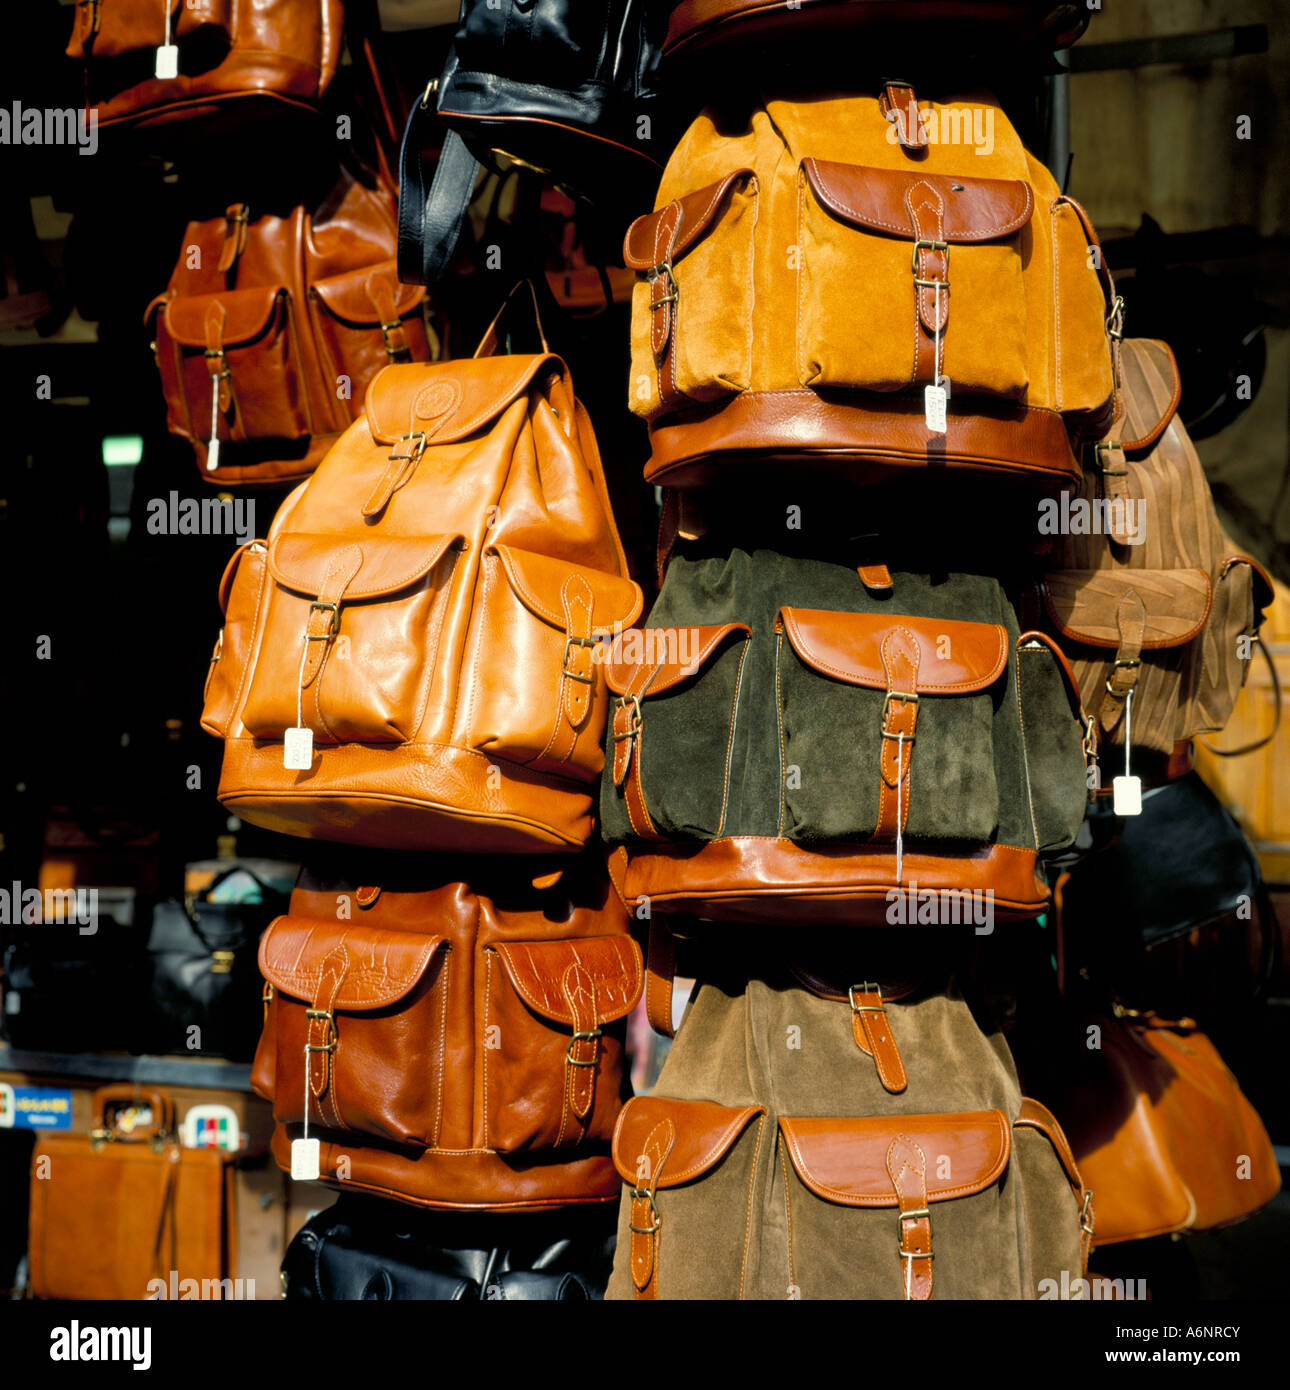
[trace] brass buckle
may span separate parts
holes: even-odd
[[[866,1012],[885,1013],[885,1006],[882,1002],[881,986],[878,982],[863,981],[860,985],[852,985],[848,987],[848,998],[852,1012],[856,1014]],[[877,994],[879,1001],[878,1005],[858,1005],[855,1000],[855,993],[857,988],[866,993],[871,992]]]
[[[637,1227],[633,1221],[629,1221],[629,1228],[632,1233],[650,1235],[656,1234],[661,1228],[661,1221],[652,1190],[637,1187],[632,1189],[632,1200],[647,1200],[650,1208],[651,1225],[647,1227]]]
[[[392,448],[389,458],[391,462],[399,460],[418,461],[424,452],[427,440],[426,432],[411,432],[400,436],[398,440]],[[399,453],[399,446],[403,443],[411,440],[417,441],[413,452]]]
[[[419,103],[420,109],[425,110],[428,105],[430,97],[432,93],[437,93],[440,79],[436,77],[431,79],[427,84]]]
[[[274,986],[270,983],[266,981],[262,994],[262,1003],[267,1004],[272,1001],[274,994]]]
[[[394,321],[380,323],[380,327],[387,356],[391,361],[408,360],[410,356],[410,348],[406,341],[401,347],[392,346],[391,335],[394,331],[403,329],[402,321],[396,317]]]
[[[1123,455],[1123,445],[1117,441],[1101,441],[1093,444],[1094,458],[1094,465],[1103,476],[1127,476],[1129,471],[1127,468],[1116,469],[1107,467],[1101,460],[1100,455],[1102,451],[1119,450]]]
[[[944,251],[948,260],[949,243],[939,240],[916,238],[913,244],[911,256],[911,273],[917,276],[919,250],[924,249]],[[949,281],[921,281],[916,278],[915,283],[929,286],[939,284],[948,287]]]
[[[204,350],[204,358],[208,360],[218,359],[222,365],[222,370],[214,374],[214,380],[225,380],[230,378],[231,374],[226,358],[224,349],[222,347],[213,349],[208,348]]]
[[[642,716],[639,696],[635,695],[617,697],[620,710],[630,705],[632,709],[631,719],[627,733],[614,733],[613,738],[615,742],[633,738],[640,732],[642,725]]]
[[[327,631],[320,634],[305,633],[305,641],[319,640],[328,641],[335,636],[339,626],[339,603],[329,601],[315,600],[310,605],[310,613],[315,610],[330,611],[330,617]]]
[[[920,701],[918,693],[888,690],[885,695],[882,708],[881,719],[884,726],[882,733],[882,738],[897,739],[902,737],[907,741],[911,741],[916,737],[912,734],[889,733],[885,727],[889,714],[889,708],[893,700],[918,705]]]
[[[567,1044],[566,1053],[567,1062],[571,1065],[578,1066],[597,1066],[598,1056],[591,1059],[578,1059],[573,1056],[573,1049],[579,1041],[598,1041],[602,1035],[602,1031],[599,1027],[588,1030],[575,1030]]]
[[[649,268],[645,272],[647,282],[652,284],[666,275],[671,285],[671,290],[660,298],[652,300],[649,307],[653,310],[667,303],[676,304],[679,299],[679,287],[676,282],[672,263],[670,257],[663,262]]]
[[[582,647],[594,647],[599,645],[599,639],[591,637],[582,637],[567,635],[565,640],[562,657],[562,675],[580,683],[591,685],[595,683],[594,674],[584,676],[568,669],[568,659],[570,647],[574,645]]]
[[[1141,661],[1138,657],[1134,659],[1116,659],[1113,663],[1113,669],[1135,669],[1141,666]],[[1121,699],[1121,693],[1114,690],[1112,686],[1113,676],[1106,679],[1105,686],[1106,692]]]
[[[1092,1219],[1092,1209],[1093,1190],[1085,1190],[1080,1216],[1080,1226],[1083,1231],[1091,1236],[1094,1232],[1094,1227]]]
[[[217,950],[212,952],[212,961],[210,973],[215,974],[226,974],[232,971],[235,958],[234,952],[227,950]]]
[[[898,1237],[898,1249],[901,1256],[907,1259],[932,1259],[933,1255],[931,1250],[924,1252],[906,1250],[904,1244],[905,1232],[904,1225],[906,1221],[926,1218],[930,1220],[930,1210],[926,1207],[900,1212],[898,1216],[898,1227],[900,1233]]]
[[[333,1053],[338,1043],[338,1035],[332,1010],[306,1009],[306,1019],[312,1021],[318,1019],[326,1020],[328,1027],[327,1033],[328,1041],[323,1044],[313,1044],[306,1041],[305,1048],[306,1053],[319,1052]]]

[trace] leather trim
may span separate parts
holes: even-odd
[[[1048,616],[1063,636],[1091,646],[1119,650],[1122,638],[1117,620],[1118,606],[1115,596],[1135,595],[1142,605],[1143,636],[1139,647],[1144,650],[1177,647],[1195,639],[1206,625],[1212,608],[1213,592],[1209,575],[1202,569],[1085,571],[1073,570],[1049,571],[1040,586]],[[1089,593],[1095,588],[1102,588],[1096,598]]]
[[[749,638],[752,630],[747,623],[732,622],[721,625],[700,626],[681,629],[643,628],[617,634],[612,641],[604,666],[607,688],[615,695],[624,695],[631,691],[644,699],[664,693],[694,675],[711,659],[727,637],[737,633]],[[698,649],[687,663],[666,660],[669,652],[678,653],[681,632],[697,633]],[[655,674],[643,688],[634,683],[639,672],[646,667],[656,667]],[[644,659],[633,661],[623,660],[623,653],[638,643]],[[659,660],[658,646],[663,648],[663,660]],[[674,633],[677,641],[669,640],[668,633]],[[651,637],[650,633],[663,635]]]
[[[312,1004],[320,1002],[324,978],[336,973],[336,964],[344,962],[326,1007],[356,1012],[385,1008],[405,997],[425,975],[445,938],[360,925],[323,923],[307,918],[280,916],[272,922],[259,943],[258,962],[261,975],[284,995]]]
[[[364,412],[373,442],[393,446],[406,434],[424,434],[427,442],[439,444],[462,441],[504,413],[506,409],[529,392],[533,382],[546,373],[568,375],[562,360],[553,354],[524,355],[518,354],[469,359],[465,362],[399,363],[384,366],[372,379],[365,396]],[[470,390],[466,393],[460,381],[464,369],[469,371]]]
[[[906,893],[915,882],[920,890],[992,890],[996,921],[1032,917],[1046,910],[1049,892],[1039,874],[1036,850],[996,844],[969,854],[931,853],[904,847],[902,881],[895,877],[895,854],[890,845],[861,842],[815,851],[781,837],[727,837],[702,844],[630,850],[623,888],[630,904],[648,898],[653,906],[723,921],[783,922],[799,926],[803,922],[887,926],[887,893],[895,888]]]
[[[905,201],[918,186],[925,185],[941,207],[937,238],[954,244],[983,242],[1015,234],[1028,222],[1035,208],[1031,186],[1023,181],[932,174],[920,169],[884,169],[806,158],[801,167],[816,198],[833,215],[854,228],[911,240],[919,234]]]
[[[287,589],[309,597],[331,596],[335,586],[330,584],[342,554],[354,557],[353,575],[334,596],[348,602],[392,595],[424,578],[450,550],[459,547],[464,538],[459,535],[428,536],[424,538],[388,538],[377,535],[367,536],[356,542],[330,535],[285,533],[268,544],[268,568],[273,579]]]
[[[721,1160],[754,1118],[766,1113],[765,1107],[757,1105],[735,1108],[704,1101],[676,1100],[658,1096],[633,1097],[626,1103],[616,1122],[612,1145],[614,1164],[623,1181],[635,1187],[638,1181],[636,1163],[655,1127],[670,1120],[675,1125],[676,1138],[664,1170],[655,1175],[658,1189],[674,1188],[709,1171]]]
[[[566,996],[565,977],[570,966],[576,966],[594,993],[593,1022],[598,1025],[622,1019],[637,1005],[644,988],[644,971],[640,947],[629,937],[605,937],[566,940],[523,942],[497,942],[488,948],[497,952],[513,987],[529,1007],[545,1018],[569,1027],[582,1026],[578,1011]]]
[[[1153,400],[1154,393],[1144,390],[1133,390],[1126,381],[1122,391],[1126,408],[1121,428],[1120,446],[1126,451],[1146,450],[1154,446],[1175,417],[1181,398],[1182,382],[1174,355],[1168,344],[1158,340],[1135,339],[1124,346],[1130,350],[1122,352],[1122,374],[1141,369],[1140,358],[1151,358],[1151,364],[1172,386],[1171,396],[1164,408],[1154,420],[1140,418],[1139,409]]]
[[[906,1136],[932,1157],[925,1175],[927,1201],[934,1203],[979,1193],[996,1181],[1006,1169],[1011,1151],[1010,1127],[1003,1113],[995,1109],[976,1112],[866,1117],[781,1117],[779,1123],[793,1166],[804,1185],[817,1196],[840,1205],[868,1208],[896,1207],[900,1203],[887,1168],[888,1149],[897,1136]],[[934,1156],[950,1155],[949,1177],[942,1177]]]
[[[909,634],[920,650],[916,688],[919,693],[944,694],[975,693],[996,682],[1006,667],[1009,647],[1007,631],[1000,625],[912,616],[901,614],[839,612],[783,607],[776,616],[797,655],[814,670],[848,683],[876,690],[886,690],[889,682],[882,655],[883,642],[896,630]],[[952,655],[946,659],[939,656],[939,639],[949,636]]]
[[[715,183],[677,199],[661,208],[635,219],[628,228],[623,245],[624,264],[634,271],[645,272],[660,263],[660,229],[670,209],[677,209],[675,232],[667,238],[666,259],[677,261],[714,228],[730,191],[745,180],[757,181],[751,168],[741,168],[726,175]]]
[[[1040,492],[1082,481],[1082,472],[1061,414],[1051,410],[1027,407],[986,397],[967,397],[969,414],[955,414],[958,396],[950,401],[946,433],[929,446],[921,395],[885,397],[881,403],[864,403],[859,392],[828,396],[807,388],[786,390],[741,393],[727,400],[655,417],[650,426],[652,452],[644,470],[647,481],[682,489],[730,482],[726,470],[735,462],[746,469],[750,456],[766,460],[810,456],[813,471],[861,472],[867,482],[881,481],[884,474],[901,475],[911,468],[948,467],[1027,477]]]

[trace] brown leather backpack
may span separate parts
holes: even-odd
[[[75,20],[66,53],[85,64],[86,104],[96,110],[100,126],[156,126],[194,119],[206,120],[230,104],[246,105],[246,99],[264,98],[313,111],[335,76],[339,63],[345,12],[344,0],[76,0]]]
[[[591,833],[608,699],[599,639],[634,621],[642,606],[641,590],[628,577],[592,431],[560,359],[546,352],[383,368],[368,388],[365,416],[345,433],[314,475],[280,507],[268,537],[236,552],[221,588],[227,621],[208,678],[203,726],[227,741],[219,797],[238,816],[276,831],[378,847],[474,852],[578,849]]]
[[[625,237],[625,264],[639,273],[633,302],[630,407],[649,421],[652,447],[646,478],[675,487],[699,486],[720,471],[788,458],[870,483],[925,468],[1054,492],[1080,478],[1079,447],[1104,435],[1114,415],[1115,389],[1108,324],[1113,330],[1119,305],[1088,217],[1028,151],[994,98],[953,92],[945,101],[922,100],[907,83],[890,82],[873,94],[785,94],[704,111],[684,135],[665,169],[654,212],[636,220]],[[944,420],[937,423],[928,392],[944,390]]]
[[[379,368],[391,362],[428,359],[431,350],[423,317],[424,288],[399,284],[396,271],[396,198],[380,178],[370,186],[346,170],[323,212],[296,205],[281,216],[234,203],[223,217],[190,224],[167,289],[148,306],[170,430],[192,442],[203,478],[218,486],[283,483],[307,476],[339,435],[360,414],[365,390]]]
[[[253,1068],[252,1087],[275,1106],[274,1156],[289,1170],[292,1140],[303,1137],[307,1104],[309,1137],[320,1139],[320,1172],[344,1185],[433,1207],[538,1208],[558,1203],[612,1201],[620,1191],[608,1147],[628,1087],[623,1061],[625,1021],[644,987],[641,951],[629,934],[627,916],[598,864],[581,863],[533,882],[533,872],[494,861],[485,866],[455,858],[440,876],[422,861],[417,890],[371,886],[304,871],[293,895],[289,914],[274,921],[261,940],[259,961],[266,984],[265,1025]]]
[[[1182,384],[1169,346],[1150,339],[1123,342],[1121,366],[1123,416],[1096,451],[1098,466],[1089,471],[1074,499],[1042,504],[1039,531],[1057,534],[1039,590],[1043,620],[1060,639],[1078,680],[1084,707],[1096,718],[1100,741],[1123,748],[1130,693],[1131,746],[1168,755],[1178,742],[1225,726],[1249,671],[1255,639],[1274,591],[1259,563],[1241,553],[1221,528],[1199,458],[1177,413]]]

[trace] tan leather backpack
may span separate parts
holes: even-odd
[[[1131,339],[1122,344],[1121,374],[1124,415],[1096,451],[1098,462],[1072,500],[1042,504],[1039,530],[1058,533],[1040,586],[1041,618],[1060,639],[1078,680],[1085,709],[1096,718],[1100,740],[1123,748],[1129,695],[1132,747],[1169,755],[1180,740],[1225,727],[1248,673],[1258,631],[1273,594],[1270,578],[1257,562],[1242,554],[1221,528],[1200,460],[1177,414],[1181,385],[1172,352],[1164,342]]]
[[[292,482],[307,477],[339,435],[360,413],[366,388],[379,368],[393,361],[425,361],[431,354],[423,317],[424,288],[399,284],[396,268],[396,194],[378,177],[369,185],[345,170],[323,213],[299,205],[279,213],[234,203],[222,218],[190,223],[167,289],[148,306],[170,431],[191,441],[203,479],[219,487]]]
[[[280,832],[378,847],[480,852],[577,849],[591,833],[608,701],[599,639],[633,622],[642,608],[642,592],[628,577],[591,427],[560,359],[545,352],[385,367],[367,391],[365,416],[344,434],[313,475],[280,507],[267,540],[243,546],[232,558],[220,590],[227,618],[207,682],[203,726],[227,741],[218,797],[241,818]]]
[[[907,84],[889,83],[880,94],[779,96],[748,107],[704,111],[684,135],[665,170],[654,213],[634,221],[625,240],[625,263],[640,274],[633,302],[630,407],[650,422],[653,451],[645,476],[673,487],[699,485],[722,468],[788,456],[871,482],[915,468],[966,469],[1053,491],[1080,478],[1079,445],[1104,434],[1114,414],[1114,384],[1108,325],[1118,312],[1112,283],[1086,215],[1025,148],[998,104],[987,95],[921,102]],[[944,423],[936,430],[927,391],[938,385],[947,392]]]
[[[624,1060],[625,1020],[644,988],[642,960],[625,912],[598,862],[579,861],[534,880],[534,866],[514,860],[419,861],[413,892],[384,857],[385,884],[370,886],[315,870],[302,872],[287,913],[269,925],[258,956],[265,983],[265,1024],[252,1072],[252,1087],[274,1106],[273,1154],[289,1170],[293,1140],[307,1136],[318,1140],[321,1177],[342,1179],[345,1186],[440,1208],[534,1209],[557,1203],[611,1201],[620,1191],[608,1146],[628,1085]]]
[[[224,107],[247,107],[247,98],[269,100],[314,111],[339,67],[345,12],[344,0],[78,0],[66,54],[84,63],[87,106],[94,108],[100,125],[162,125],[194,119],[207,120]]]

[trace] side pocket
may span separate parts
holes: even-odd
[[[1114,288],[1096,236],[1085,212],[1074,200],[1062,195],[1050,206],[1053,276],[1053,399],[1057,410],[1086,438],[1099,438],[1110,424],[1110,411],[1114,404],[1115,380],[1107,322],[1114,300]]]
[[[763,1106],[734,1108],[703,1101],[683,1101],[651,1096],[628,1100],[615,1127],[612,1150],[615,1166],[627,1187],[620,1214],[619,1241],[608,1297],[626,1299],[735,1300],[753,1293],[744,1287],[749,1244],[760,1239],[754,1186],[767,1117]]]
[[[1023,633],[1016,641],[1018,703],[1037,850],[1044,853],[1062,850],[1074,841],[1084,817],[1088,791],[1084,720],[1078,685],[1058,646],[1040,632]]]
[[[573,1146],[588,1140],[610,1140],[621,1103],[624,1068],[624,1020],[642,996],[644,976],[640,947],[629,936],[569,940],[497,943],[484,950],[484,998],[479,1048],[483,1101],[483,1147],[506,1153]]]
[[[1026,1226],[1025,1243],[1030,1259],[1029,1286],[1021,1296],[1034,1299],[1065,1298],[1076,1279],[1085,1277],[1094,1228],[1093,1194],[1085,1188],[1070,1146],[1055,1117],[1038,1102],[1025,1098],[1013,1127],[1015,1162],[1023,1194]]]
[[[758,203],[758,183],[751,169],[741,169],[632,223],[624,242],[624,264],[639,273],[632,300],[632,358],[629,408],[644,418],[691,404],[716,400],[748,389],[751,377],[754,282],[754,236]]]
[[[267,573],[265,542],[257,540],[240,547],[230,560],[220,584],[220,603],[226,617],[212,656],[205,686],[201,725],[208,732],[220,738],[230,737],[232,720],[237,711],[250,656]]]

